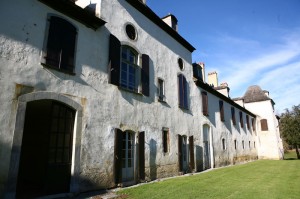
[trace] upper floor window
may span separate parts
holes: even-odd
[[[139,82],[138,73],[139,69],[138,62],[138,53],[134,50],[131,48],[127,46],[122,46],[122,59],[121,68],[120,79],[121,79],[120,83],[121,87],[125,88],[129,90],[136,91],[137,93],[138,89]]]
[[[188,109],[188,88],[186,78],[181,74],[179,74],[178,77],[178,87],[179,103],[179,107],[186,109]]]
[[[137,92],[141,92],[144,96],[150,96],[149,75],[150,59],[148,55],[144,54],[140,55],[137,51],[132,48],[128,46],[121,46],[121,42],[113,35],[111,33],[110,37],[109,60],[109,74],[110,72],[109,81],[110,83],[121,87],[131,91]]]
[[[158,97],[159,101],[165,101],[165,87],[164,80],[160,78],[158,80]]]
[[[264,131],[268,131],[268,126],[267,119],[263,119],[259,122],[261,122],[261,130]]]
[[[221,121],[225,122],[223,121],[225,121],[224,112],[224,104],[222,100],[220,100],[219,103],[220,118],[221,120]]]
[[[202,100],[202,109],[203,115],[208,116],[209,115],[208,110],[208,97],[207,92],[201,92]]]
[[[199,64],[194,63],[193,66],[193,77],[197,79],[198,80],[203,81],[203,77],[202,70],[203,70],[201,65]]]
[[[239,114],[240,116],[240,123],[242,129],[244,127],[243,118],[243,114],[240,110]]]
[[[254,132],[256,130],[255,119],[254,118],[251,119],[252,123],[252,128]]]
[[[77,33],[77,29],[69,22],[59,17],[55,16],[51,16],[49,20],[48,39],[47,37],[44,55],[45,61],[45,65],[52,68],[65,72],[74,74],[75,56],[75,50]]]
[[[250,116],[246,115],[246,119],[247,129],[250,129],[250,124],[249,117]]]
[[[234,125],[236,125],[236,121],[235,112],[235,108],[233,107],[231,107],[231,116],[233,124]]]

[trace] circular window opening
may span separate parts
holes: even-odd
[[[126,25],[126,33],[128,37],[132,40],[135,40],[136,38],[136,31],[134,27],[134,26],[131,25],[131,24],[127,24],[129,25]]]
[[[180,57],[178,60],[178,65],[181,70],[184,70],[184,66],[183,61]]]

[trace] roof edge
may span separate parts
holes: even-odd
[[[169,26],[157,15],[146,5],[136,0],[126,0],[128,3],[139,11],[146,17],[162,29],[177,41],[188,50],[191,52],[192,52],[196,49],[177,32]]]

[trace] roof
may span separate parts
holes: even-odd
[[[74,2],[66,0],[37,0],[39,1],[59,12],[60,12],[68,16],[92,29],[96,30],[100,27],[104,25],[106,22],[92,14],[88,11],[76,5]]]
[[[272,99],[268,97],[262,89],[257,85],[254,85],[249,87],[244,95],[244,102],[247,103],[263,101],[272,100]]]
[[[191,52],[192,52],[196,49],[194,47],[181,36],[179,35],[180,34],[168,25],[158,16],[146,5],[139,1],[135,0],[126,0],[128,3],[139,11],[146,17],[158,26],[172,37],[177,41],[183,46]]]
[[[223,100],[229,104],[233,106],[250,115],[253,117],[256,117],[256,115],[245,108],[241,106],[232,100],[232,99],[225,96],[216,90],[208,84],[203,82],[203,81],[198,80],[194,83],[199,87],[205,90],[211,94]]]

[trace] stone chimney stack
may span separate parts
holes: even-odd
[[[269,91],[265,90],[263,90],[264,94],[268,97],[269,97]]]
[[[204,62],[200,62],[198,63],[202,69],[202,77],[204,83],[205,81],[205,63]]]
[[[169,14],[161,19],[173,29],[178,32],[178,22],[177,18],[173,15],[171,14]]]
[[[138,0],[141,2],[146,5],[146,0]]]
[[[207,81],[208,84],[213,86],[214,87],[218,87],[218,79],[217,72],[216,71],[208,73],[208,83]]]

